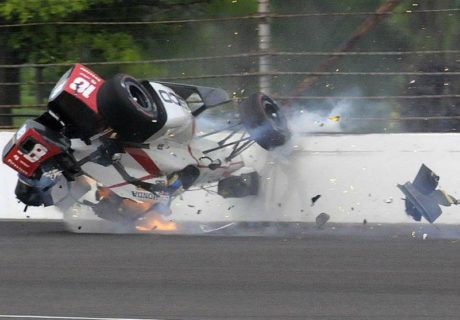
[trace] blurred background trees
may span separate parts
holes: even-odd
[[[37,114],[42,109],[49,91],[62,73],[74,62],[86,63],[105,78],[123,71],[139,78],[152,78],[222,87],[238,98],[258,89],[258,28],[261,18],[257,18],[258,0],[251,0],[0,0],[0,103],[1,107],[0,125],[18,125],[25,118],[12,118],[7,114]],[[460,129],[459,81],[460,0],[438,0],[412,1],[402,0],[393,12],[362,38],[352,50],[358,52],[380,52],[381,54],[358,55],[352,54],[341,56],[332,71],[338,73],[320,77],[300,99],[290,100],[290,111],[303,110],[326,117],[339,110],[343,120],[340,124],[343,130],[351,132],[452,131]],[[283,101],[307,75],[302,73],[313,72],[328,56],[314,53],[335,52],[350,38],[364,20],[388,0],[307,1],[299,0],[270,0],[271,51],[272,93]],[[425,75],[406,74],[410,72],[424,72]],[[355,72],[364,73],[359,75],[347,74]],[[33,106],[10,108],[18,105]],[[408,99],[400,96],[420,97]],[[392,75],[375,75],[388,72]],[[186,59],[212,57],[208,59]]]

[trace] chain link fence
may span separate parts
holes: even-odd
[[[0,30],[12,35],[25,28],[60,27],[64,33],[75,28],[121,27],[146,36],[137,37],[140,43],[153,43],[156,50],[144,52],[149,59],[114,61],[75,60],[55,63],[42,63],[0,64],[0,74],[7,71],[17,73],[19,81],[0,80],[0,92],[15,91],[19,93],[18,103],[6,103],[0,93],[0,121],[2,129],[18,127],[25,119],[39,115],[46,107],[47,95],[61,74],[75,63],[83,63],[106,78],[117,72],[125,72],[141,79],[154,79],[221,87],[227,90],[237,102],[254,91],[265,91],[274,96],[290,115],[310,114],[306,131],[321,131],[323,122],[332,116],[338,116],[341,132],[450,132],[460,130],[460,51],[458,42],[444,39],[460,39],[460,9],[456,7],[436,9],[420,9],[412,4],[396,11],[380,12],[370,11],[286,13],[284,5],[272,6],[270,10],[251,15],[216,18],[139,21],[60,21],[45,23],[0,24]],[[363,21],[377,16],[383,19],[377,25],[370,27],[347,50],[343,50],[360,30]],[[174,28],[174,32],[149,36],[152,26]],[[418,38],[411,46],[405,45],[415,29]],[[260,32],[264,25],[269,27],[264,34]],[[269,79],[267,84],[262,85],[261,78]]]

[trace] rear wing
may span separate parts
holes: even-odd
[[[197,86],[182,84],[173,83],[167,82],[158,82],[170,88],[186,101],[192,108],[192,113],[195,117],[207,109],[219,106],[227,103],[232,102],[227,92],[220,88]]]

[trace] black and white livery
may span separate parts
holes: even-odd
[[[90,207],[101,218],[133,226],[140,230],[152,229],[149,216],[166,215],[170,212],[169,206],[174,197],[194,185],[204,185],[217,181],[219,194],[224,197],[243,197],[258,194],[258,174],[250,170],[237,176],[235,172],[245,167],[240,154],[254,143],[269,151],[286,143],[290,136],[286,119],[276,102],[262,93],[253,94],[239,104],[239,119],[220,130],[201,135],[197,133],[196,120],[203,111],[233,102],[223,89],[152,81],[140,81],[126,74],[119,74],[108,80],[104,80],[90,69],[81,64],[77,64],[62,76],[50,94],[47,111],[35,119],[26,121],[3,150],[3,161],[19,173],[16,195],[19,200],[30,206],[55,206],[65,210],[76,202]]]

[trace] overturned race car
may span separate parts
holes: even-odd
[[[217,182],[219,194],[224,197],[242,197],[256,195],[258,190],[258,174],[253,170],[236,176],[232,174],[245,166],[240,154],[255,143],[268,151],[289,141],[290,133],[286,119],[279,107],[270,97],[260,93],[251,95],[239,105],[239,121],[230,124],[225,128],[200,135],[196,131],[196,119],[203,111],[233,102],[223,89],[144,80],[140,81],[126,74],[119,74],[106,81],[88,68],[80,64],[76,64],[62,76],[50,93],[47,110],[35,119],[26,121],[5,147],[3,151],[3,162],[18,172],[18,181],[15,191],[17,198],[27,206],[56,206],[64,212],[76,203],[89,207],[100,218],[116,222],[138,230],[148,231],[155,228],[155,221],[170,214],[170,204],[178,195],[191,187]]]

